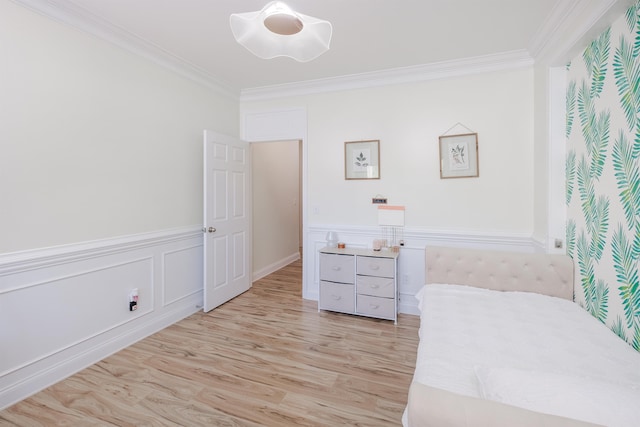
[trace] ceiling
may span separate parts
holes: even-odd
[[[270,0],[47,0],[49,5],[72,12],[86,21],[116,33],[188,67],[234,91],[389,70],[514,52],[533,56],[544,43],[551,24],[557,26],[575,5],[598,2],[603,0],[297,0],[288,0],[287,4],[300,13],[328,20],[332,23],[333,31],[330,50],[311,62],[300,63],[288,58],[260,59],[235,42],[230,30],[229,19],[230,13],[258,11]],[[34,4],[34,0],[17,1]]]

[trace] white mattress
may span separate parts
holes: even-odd
[[[474,367],[479,366],[522,369],[533,371],[573,375],[629,385],[634,388],[640,387],[640,358],[638,353],[601,323],[576,304],[567,300],[526,292],[501,292],[456,285],[427,285],[417,295],[421,316],[420,337],[414,381],[464,395],[478,397],[480,393]]]

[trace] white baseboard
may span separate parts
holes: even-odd
[[[164,231],[10,254],[0,255],[0,315],[2,350],[0,354],[0,410],[23,399],[199,310],[203,302],[202,279],[202,234],[198,226]],[[128,297],[131,289],[138,289],[140,298],[137,311],[129,312]]]
[[[254,282],[282,268],[299,259],[300,259],[300,253],[296,252],[284,258],[261,269],[253,272],[253,280]]]
[[[10,406],[76,373],[121,350],[179,321],[200,310],[202,306],[202,292],[184,301],[179,307],[175,307],[159,316],[151,318],[144,322],[138,322],[129,329],[113,338],[101,341],[100,339],[86,351],[72,349],[67,353],[71,353],[68,359],[45,366],[37,372],[25,378],[19,379],[0,391],[0,410]]]

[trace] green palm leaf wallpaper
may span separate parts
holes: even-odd
[[[631,32],[635,32],[634,50],[634,54],[636,57],[640,55],[640,3],[637,2],[636,4],[628,9],[626,15],[628,27]]]
[[[575,82],[570,82],[568,86],[566,97],[566,109],[567,113],[566,118],[566,137],[569,138],[573,127],[574,117],[575,113],[576,93],[576,86]]]
[[[615,82],[617,87],[621,105],[630,128],[636,127],[639,119],[637,115],[640,105],[640,91],[637,89],[640,84],[640,64],[637,60],[637,56],[631,43],[627,42],[626,38],[621,37],[620,42],[620,46],[616,49],[613,62],[613,67]]]
[[[576,263],[575,301],[640,352],[640,0],[637,0],[621,18],[599,36],[567,66],[566,119],[567,154],[565,163],[567,216],[567,251]]]
[[[591,83],[590,94],[591,97],[598,97],[603,88],[608,62],[610,43],[610,28],[601,34],[601,36],[588,46],[583,53],[583,58],[589,74],[589,79]]]
[[[569,205],[573,196],[574,182],[576,170],[576,156],[574,151],[569,151],[565,163],[565,167],[566,171],[565,175],[566,179],[566,204]]]

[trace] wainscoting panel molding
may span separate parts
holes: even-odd
[[[199,244],[163,253],[163,297],[162,306],[165,307],[176,303],[185,298],[188,298],[202,292],[203,286],[203,247],[201,242]]]
[[[199,226],[185,228],[17,253],[0,255],[0,403],[0,410],[199,310],[202,305],[202,233]],[[135,288],[138,293],[138,309],[129,311],[129,296]]]
[[[536,252],[538,248],[529,235],[515,235],[452,231],[414,229],[404,228],[404,239],[405,245],[401,247],[398,265],[399,313],[418,314],[417,301],[414,296],[425,282],[424,273],[425,269],[424,252],[425,246],[430,245],[452,246],[509,251]],[[319,278],[319,258],[318,251],[326,245],[325,237],[328,231],[334,231],[338,233],[339,241],[346,243],[347,247],[358,248],[371,248],[373,239],[381,238],[381,229],[377,227],[358,227],[332,226],[323,225],[308,227],[305,237],[305,247],[303,253],[303,297],[312,300],[318,300]]]

